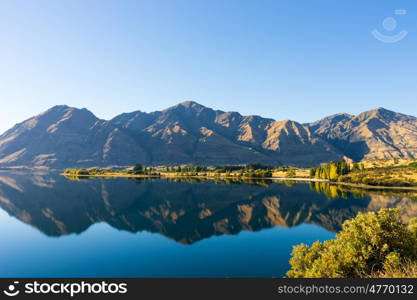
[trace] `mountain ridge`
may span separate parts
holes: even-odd
[[[185,101],[160,111],[147,113],[139,110],[120,114],[109,120],[98,119],[91,111],[62,105],[55,106],[42,113],[15,125],[0,136],[0,167],[20,166],[57,168],[107,166],[126,166],[138,163],[153,165],[172,164],[229,164],[260,163],[278,165],[310,166],[346,157],[356,160],[380,158],[417,158],[417,118],[382,108],[377,108],[355,115],[344,113],[335,114],[314,122],[302,124],[292,120],[284,120],[280,121],[255,115],[244,116],[237,112],[227,112],[210,108],[193,101]]]

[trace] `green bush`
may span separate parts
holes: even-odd
[[[296,177],[296,171],[293,169],[288,169],[288,171],[287,171],[285,176],[288,178],[292,178]]]
[[[77,171],[77,175],[89,175],[89,171],[86,169],[80,169]]]
[[[412,162],[414,163],[411,163],[407,166],[413,168],[417,168],[417,162]]]
[[[141,164],[137,164],[133,167],[132,172],[133,170],[133,174],[142,174],[143,172],[143,166]]]
[[[399,211],[395,209],[384,209],[376,213],[360,214],[352,219],[344,222],[341,233],[337,234],[335,239],[322,242],[316,242],[310,247],[303,244],[294,247],[290,261],[291,269],[287,273],[287,277],[298,278],[340,278],[367,277],[376,272],[391,268],[398,268],[403,261],[417,261],[417,220],[412,220],[408,226],[401,221]]]
[[[372,273],[369,277],[372,278],[417,278],[417,262],[413,261],[404,261],[398,266],[389,266],[385,267],[385,269],[381,271]]]

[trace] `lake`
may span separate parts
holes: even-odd
[[[399,207],[405,221],[417,215],[416,195],[412,192],[366,192],[360,189],[350,190],[323,183],[306,183],[259,181],[208,181],[192,179],[184,180],[111,178],[89,179],[67,178],[55,173],[42,172],[0,171],[0,224],[1,230],[0,277],[282,277],[289,268],[288,261],[293,246],[302,243],[310,244],[317,240],[332,239],[339,230],[344,220],[354,217],[359,212],[374,211],[388,207]]]

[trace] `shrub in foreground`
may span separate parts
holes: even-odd
[[[404,261],[401,265],[397,266],[386,266],[384,270],[372,273],[369,277],[372,278],[417,278],[417,262],[411,261]]]
[[[395,270],[400,270],[411,262],[417,262],[417,220],[413,219],[408,226],[401,221],[399,210],[395,209],[384,209],[376,213],[360,213],[357,217],[344,222],[341,232],[337,234],[335,239],[322,242],[315,242],[310,248],[305,243],[294,247],[290,261],[291,269],[287,273],[287,277],[300,278],[341,278],[368,277],[379,273],[383,274]]]

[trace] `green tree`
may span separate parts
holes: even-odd
[[[136,164],[133,168],[133,173],[135,174],[139,174],[143,172],[143,168],[142,164]]]
[[[77,170],[76,174],[79,175],[89,175],[89,171],[86,169],[80,169],[78,170]]]
[[[326,179],[334,181],[338,179],[340,176],[348,174],[350,172],[350,168],[346,161],[334,161],[330,163],[322,165],[319,167],[310,169],[310,176],[315,178],[322,179]]]
[[[294,178],[296,175],[296,171],[293,169],[288,169],[288,171],[287,171],[285,176],[288,178]]]
[[[310,171],[310,177],[314,178],[316,174],[317,168],[311,168]]]
[[[339,171],[338,166],[337,164],[331,164],[329,168],[329,178],[327,178],[331,180],[335,180],[337,179],[339,175]]]
[[[352,171],[359,171],[360,170],[360,166],[359,163],[355,162],[356,163],[353,163]]]

